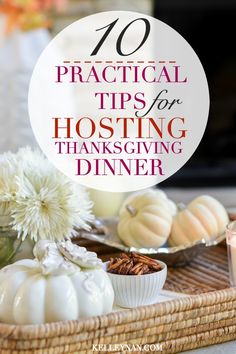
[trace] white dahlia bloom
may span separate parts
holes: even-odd
[[[6,210],[11,213],[12,221],[11,225],[18,233],[18,237],[25,239],[27,235],[36,241],[40,239],[62,240],[69,238],[75,234],[74,228],[90,229],[88,223],[94,219],[91,211],[92,207],[92,203],[89,199],[86,189],[80,186],[68,178],[52,166],[40,151],[33,151],[29,148],[23,148],[15,155],[11,154],[0,160],[0,214],[2,209]]]
[[[0,216],[9,216],[13,207],[15,200],[17,189],[18,191],[18,186],[16,182],[16,175],[21,180],[22,175],[15,155],[9,152],[2,155],[0,155]]]

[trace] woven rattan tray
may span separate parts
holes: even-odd
[[[228,276],[226,248],[223,244],[207,249],[203,254],[199,255],[187,266],[183,268],[169,268],[168,277],[165,287],[167,289],[192,294],[189,296],[154,305],[147,306],[134,309],[115,312],[105,316],[100,316],[77,321],[72,321],[33,326],[0,325],[0,354],[24,354],[35,353],[39,354],[82,353],[92,353],[93,345],[102,344],[159,344],[162,351],[155,350],[155,353],[177,353],[186,350],[231,340],[236,338],[236,289],[228,287]],[[80,244],[97,251],[104,260],[115,254],[116,250],[107,248],[97,249],[99,246],[90,241],[80,240]]]

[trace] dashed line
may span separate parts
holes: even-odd
[[[155,61],[157,60],[149,60],[145,61],[141,60],[134,61],[130,60],[125,61],[119,60],[114,61],[112,60],[104,60],[106,61],[98,60],[93,61],[95,62],[88,60],[83,61],[79,60],[71,60],[73,61],[68,60],[64,60],[63,63],[67,64],[74,63],[84,63],[88,64],[95,63],[120,63],[118,64],[125,63],[130,63],[128,64],[135,63],[154,63],[152,64],[159,63],[176,63],[176,61],[172,60],[167,61],[163,60]]]

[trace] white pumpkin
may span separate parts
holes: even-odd
[[[79,266],[80,258],[76,256],[76,252],[67,259],[53,242],[41,241],[35,247],[34,252],[38,259],[32,260],[22,260],[15,263],[4,268],[0,271],[0,322],[19,324],[36,324],[66,320],[73,320],[83,317],[106,314],[112,310],[114,296],[113,289],[107,274],[104,270],[98,267],[99,261],[95,262],[95,256],[91,252],[87,252],[86,249],[73,245],[68,241],[62,244],[63,253],[64,255],[68,245],[70,249],[68,254],[71,254],[72,247],[76,247],[82,256],[83,253],[87,268],[83,268]],[[74,259],[74,263],[70,261],[72,257]]]
[[[224,207],[219,201],[212,197],[207,195],[203,195],[195,199],[185,208],[177,213],[174,218],[171,233],[169,240],[170,245],[174,246],[183,245],[194,242],[194,241],[204,239],[208,241],[213,240],[218,236],[224,232],[229,221],[228,215]]]
[[[119,236],[124,243],[129,246],[138,248],[143,247],[151,248],[152,247],[157,248],[163,245],[166,241],[170,233],[173,215],[176,211],[176,207],[174,203],[168,199],[166,195],[163,191],[153,189],[149,189],[130,195],[124,202],[120,211],[120,217],[118,225],[118,232]]]

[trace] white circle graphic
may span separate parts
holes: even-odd
[[[202,138],[207,122],[209,107],[209,95],[206,77],[202,66],[195,52],[182,36],[166,24],[156,19],[139,13],[120,11],[109,11],[83,18],[64,29],[53,39],[40,56],[33,73],[29,91],[29,112],[33,131],[40,146],[51,162],[65,174],[82,185],[100,190],[117,192],[130,191],[149,187],[166,179],[182,167],[192,155]]]

